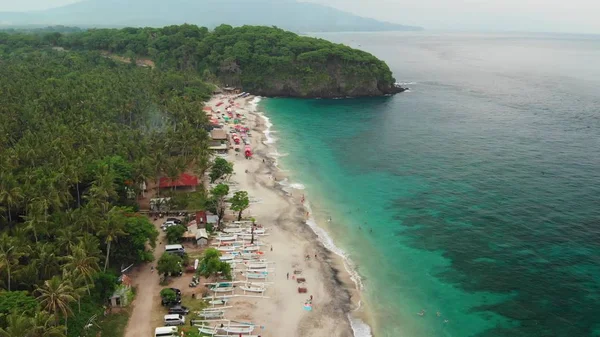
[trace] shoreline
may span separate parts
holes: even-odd
[[[235,301],[238,308],[231,311],[233,318],[255,321],[265,329],[260,335],[266,337],[284,335],[288,336],[335,337],[372,337],[371,330],[361,306],[360,281],[355,279],[343,251],[336,247],[324,228],[318,226],[318,221],[312,216],[308,201],[301,202],[303,194],[301,184],[287,186],[286,173],[278,167],[278,153],[271,134],[269,118],[260,111],[258,104],[260,97],[235,98],[236,111],[246,116],[245,124],[251,131],[250,141],[254,157],[249,161],[241,154],[229,150],[226,159],[234,163],[234,173],[231,178],[232,188],[247,191],[252,201],[244,216],[256,218],[257,222],[266,226],[270,234],[259,239],[264,243],[265,256],[276,266],[274,276],[267,292],[268,299]],[[296,288],[295,273],[288,272],[300,269],[308,290],[307,294],[299,294]],[[231,98],[227,96],[216,95],[206,104],[220,115],[223,107],[219,102]],[[302,304],[309,294],[313,303],[312,309],[308,311]]]
[[[325,228],[319,225],[321,219],[315,217],[310,204],[309,197],[305,197],[305,203],[301,204],[301,197],[296,195],[306,188],[301,182],[291,183],[285,169],[279,167],[278,158],[288,155],[279,153],[275,145],[276,139],[272,137],[272,124],[264,111],[260,111],[255,99],[260,97],[251,97],[254,111],[248,111],[258,119],[262,119],[262,123],[255,120],[253,130],[261,133],[260,145],[255,154],[267,160],[269,170],[277,179],[277,183],[274,188],[282,192],[282,197],[291,199],[300,205],[303,211],[309,212],[309,218],[304,217],[302,224],[311,229],[309,235],[314,244],[327,253],[328,257],[325,267],[330,268],[333,275],[333,286],[342,287],[348,295],[347,303],[340,303],[340,306],[344,307],[347,321],[355,337],[373,337],[373,326],[367,314],[364,310],[365,306],[362,301],[362,291],[364,286],[360,276],[353,266],[351,261],[343,250],[337,246]],[[275,150],[268,153],[269,149]],[[285,189],[290,188],[291,192]]]

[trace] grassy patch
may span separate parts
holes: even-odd
[[[200,311],[208,306],[206,302],[205,301],[201,299],[202,294],[198,294],[198,298],[194,299],[190,297],[186,296],[182,296],[182,305],[183,305],[189,308],[191,312]],[[194,315],[190,316],[193,317],[197,317]]]
[[[100,330],[102,336],[121,337],[125,336],[125,330],[132,311],[132,306],[120,309],[118,312],[113,311],[113,313],[109,314],[98,319],[97,324],[99,326],[93,326],[88,330],[86,334],[82,336],[96,336]]]

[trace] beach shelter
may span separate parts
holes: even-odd
[[[247,145],[246,144],[244,153],[246,158],[250,158],[252,156],[252,152],[250,147],[251,146]]]
[[[176,188],[180,187],[185,188],[195,188],[199,183],[198,177],[187,173],[182,173],[175,181],[167,177],[161,177],[159,181],[159,188],[163,189],[166,188]]]

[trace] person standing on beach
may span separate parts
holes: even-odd
[[[286,275],[286,277],[289,281],[289,271]]]

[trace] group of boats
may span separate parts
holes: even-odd
[[[232,274],[235,280],[210,283],[205,283],[212,294],[202,298],[211,306],[197,313],[199,318],[193,322],[198,329],[200,333],[214,337],[229,336],[258,337],[252,334],[255,329],[255,324],[225,320],[226,309],[230,308],[231,300],[236,297],[258,297],[265,298],[264,294],[267,290],[270,283],[267,281],[270,274],[274,272],[273,263],[267,261],[261,248],[263,244],[258,238],[268,235],[266,229],[249,222],[240,221],[226,225],[225,229],[214,238],[212,245],[222,253],[220,260],[230,264],[232,268]]]

